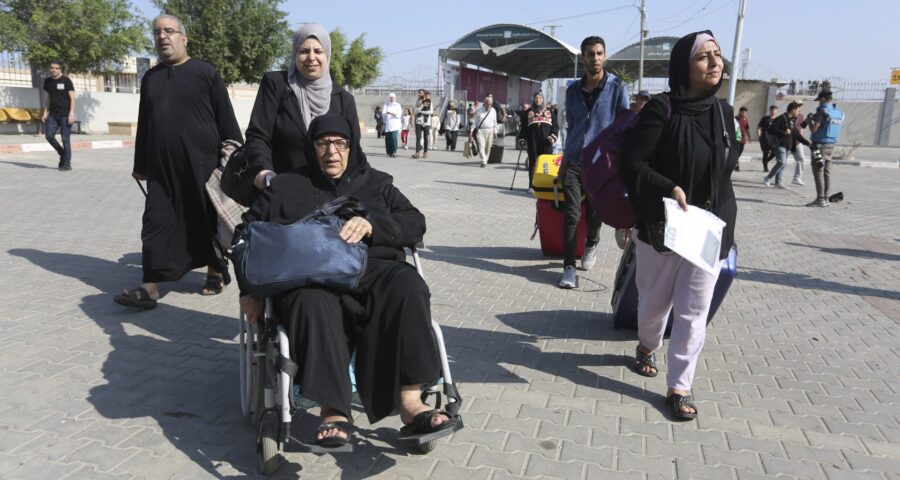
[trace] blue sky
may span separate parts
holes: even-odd
[[[383,75],[422,80],[434,78],[437,66],[437,50],[473,30],[494,23],[516,23],[541,28],[545,25],[557,25],[556,36],[577,48],[582,38],[596,34],[605,38],[609,55],[638,40],[640,0],[573,1],[569,0],[491,0],[450,2],[395,0],[387,2],[331,0],[325,2],[293,1],[280,4],[292,26],[308,21],[320,23],[329,30],[339,27],[352,38],[366,32],[367,44],[381,46],[387,55],[382,67]],[[900,27],[900,2],[892,0],[813,0],[747,0],[742,48],[751,48],[751,60],[744,77],[760,79],[805,80],[835,76],[850,80],[888,81],[891,67],[900,68],[900,50],[897,46],[897,32]],[[708,28],[716,35],[726,57],[731,58],[739,0],[647,0],[649,36],[677,36]],[[159,12],[149,0],[135,0],[134,4],[150,19]]]

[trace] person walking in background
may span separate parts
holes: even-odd
[[[524,112],[525,122],[522,130],[524,139],[526,143],[526,150],[528,157],[528,178],[532,179],[534,175],[534,170],[537,159],[540,155],[553,153],[553,145],[557,139],[559,128],[557,118],[554,111],[545,104],[542,92],[536,92],[533,96],[533,106]]]
[[[749,140],[749,122],[747,118],[748,108],[743,106],[739,110],[739,114],[735,118],[739,128],[740,141],[736,146],[738,153],[738,161],[735,166],[735,171],[740,171],[739,161],[745,146]]]
[[[803,136],[802,132],[808,125],[806,120],[802,114],[803,100],[797,99],[798,110],[794,120],[795,125],[794,132],[795,137],[794,148],[791,153],[795,161],[795,169],[792,184],[802,186],[806,184],[802,181],[803,166],[805,159],[803,153],[803,145],[809,146],[810,142]]]
[[[113,299],[117,304],[142,309],[155,308],[160,295],[158,283],[178,280],[194,268],[207,267],[207,277],[200,294],[211,295],[222,293],[227,266],[217,256],[214,239],[217,228],[215,210],[205,191],[205,183],[219,163],[220,145],[226,140],[244,141],[222,78],[210,64],[190,58],[187,53],[188,36],[182,22],[172,15],[161,15],[152,22],[152,32],[159,63],[144,75],[141,85],[132,177],[139,181],[147,180],[147,192],[141,235],[142,245],[143,280],[139,287],[125,290]]]
[[[398,134],[402,127],[402,107],[396,100],[396,94],[390,93],[387,100],[382,108],[381,114],[383,119],[386,154],[392,158],[396,158],[396,153],[398,146]]]
[[[476,100],[475,104],[470,104],[466,112],[467,116],[466,128],[467,132],[467,147],[465,153],[467,159],[473,156],[478,156],[478,148],[476,134],[476,126],[475,119],[478,106]]]
[[[417,156],[422,149],[423,144],[421,124],[419,122],[419,114],[424,103],[427,93],[424,89],[419,89],[417,93],[417,99],[413,109],[413,116],[410,128],[414,131],[416,143],[415,148]]]
[[[432,115],[430,119],[430,132],[431,136],[430,141],[432,151],[435,148],[438,134],[440,129],[441,122],[437,111],[433,110]]]
[[[498,121],[496,110],[493,107],[493,96],[489,92],[485,97],[482,107],[476,110],[474,118],[474,128],[473,130],[477,146],[478,154],[480,158],[480,167],[485,168],[493,142]]]
[[[427,158],[430,143],[431,131],[431,119],[433,111],[430,97],[425,97],[420,106],[416,110],[415,125],[417,142],[416,153],[411,157],[415,159],[422,158]]]
[[[376,128],[375,126],[377,138],[381,138],[383,134],[384,128],[384,122],[382,108],[381,106],[376,106],[374,114],[374,119],[376,123]]]
[[[460,123],[460,116],[455,101],[450,100],[446,111],[444,115],[443,126],[446,143],[446,150],[455,151]]]
[[[61,62],[51,62],[49,66],[50,76],[44,80],[43,89],[46,93],[46,104],[42,116],[42,120],[45,124],[45,138],[59,155],[58,171],[71,171],[71,145],[70,141],[71,127],[75,120],[75,94],[73,84],[69,77],[62,74],[63,67]],[[61,134],[62,146],[57,142],[55,137],[58,130]]]
[[[761,118],[757,126],[757,133],[762,153],[762,160],[764,172],[769,172],[768,164],[774,157],[777,146],[775,137],[769,131],[772,121],[778,116],[778,107],[774,104],[769,107],[769,115]]]
[[[770,187],[774,179],[776,188],[785,188],[782,179],[789,153],[794,151],[797,147],[797,143],[799,142],[809,145],[809,143],[797,130],[796,118],[800,109],[800,105],[795,102],[791,102],[788,106],[786,112],[774,119],[768,130],[772,136],[776,138],[776,164],[764,179],[763,182],[766,187]]]
[[[560,288],[570,289],[578,286],[575,255],[577,244],[577,228],[580,221],[582,209],[582,175],[581,158],[583,148],[603,130],[612,123],[620,112],[629,109],[630,96],[626,84],[620,78],[604,69],[607,57],[605,42],[600,36],[589,36],[582,41],[580,59],[585,68],[585,75],[571,84],[566,91],[566,121],[568,126],[563,161],[559,174],[559,178],[564,190],[564,220],[563,224],[564,254],[563,272],[558,283]],[[601,221],[587,201],[584,205],[587,224],[587,240],[582,260],[582,270],[590,270],[596,262]]]
[[[699,415],[691,394],[695,370],[705,341],[707,317],[721,265],[733,244],[737,207],[731,177],[738,155],[733,119],[733,108],[724,101],[715,99],[721,85],[724,64],[718,44],[709,31],[690,34],[678,40],[672,50],[669,66],[669,92],[655,97],[642,109],[635,127],[629,131],[620,167],[627,188],[635,205],[638,221],[632,236],[636,249],[636,283],[638,291],[638,344],[633,365],[635,373],[654,378],[658,373],[655,351],[661,348],[670,312],[675,310],[667,356],[667,401],[676,417],[690,419]],[[665,221],[664,198],[674,198],[683,210],[698,208],[707,210],[725,222],[720,249],[710,273],[668,250],[664,245]]]
[[[409,133],[411,125],[412,119],[412,113],[410,108],[405,108],[404,113],[401,120],[401,140],[403,144],[403,149],[408,149],[408,145]]]

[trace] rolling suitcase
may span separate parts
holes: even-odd
[[[552,200],[537,200],[536,208],[537,208],[535,228],[540,235],[541,252],[546,256],[562,257],[564,252],[563,237],[563,224],[564,216],[562,210],[557,208]],[[582,213],[576,233],[576,257],[583,256],[586,240],[586,223],[584,215],[586,205],[582,205]]]
[[[503,145],[492,144],[487,161],[488,164],[498,164],[502,162],[503,153],[504,149]]]
[[[636,263],[634,239],[627,244],[620,259],[614,282],[614,289],[611,300],[611,305],[613,309],[613,324],[615,329],[624,329],[637,330],[638,292],[636,284]],[[709,324],[723,301],[737,273],[737,246],[732,246],[727,257],[722,263],[722,268],[715,287],[706,323]],[[671,332],[673,316],[671,311],[665,333],[667,337]]]
[[[557,200],[561,203],[564,198],[562,186],[556,183],[558,178],[559,170],[563,159],[562,155],[545,154],[538,156],[531,181],[531,186],[533,190],[533,195],[540,200]]]

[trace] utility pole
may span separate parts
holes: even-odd
[[[638,91],[642,90],[642,85],[644,70],[644,41],[646,34],[646,0],[642,0],[640,12],[641,17],[640,32],[639,66]]]
[[[735,96],[737,82],[736,67],[741,46],[743,25],[745,14],[746,0],[740,0],[739,10],[737,22],[733,52],[730,73],[728,96],[727,100],[729,104],[733,105]]]
[[[552,103],[558,103],[557,95],[558,85],[558,79],[548,79],[548,89],[554,90],[551,92],[552,96],[545,93],[544,98],[545,104],[549,102],[552,97]],[[563,25],[546,25],[542,28],[549,28],[551,36],[555,37],[555,29]]]

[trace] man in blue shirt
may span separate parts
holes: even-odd
[[[584,39],[581,44],[581,61],[585,68],[585,75],[567,88],[566,95],[566,118],[567,132],[564,150],[564,160],[559,174],[565,196],[563,233],[564,239],[564,271],[559,283],[560,288],[577,288],[577,281],[575,254],[577,243],[576,233],[581,214],[582,198],[582,170],[581,165],[582,149],[615,120],[618,113],[629,108],[629,95],[626,85],[620,78],[603,69],[607,58],[605,41],[596,35]],[[582,270],[590,270],[595,264],[601,221],[586,202],[587,241],[582,263]]]

